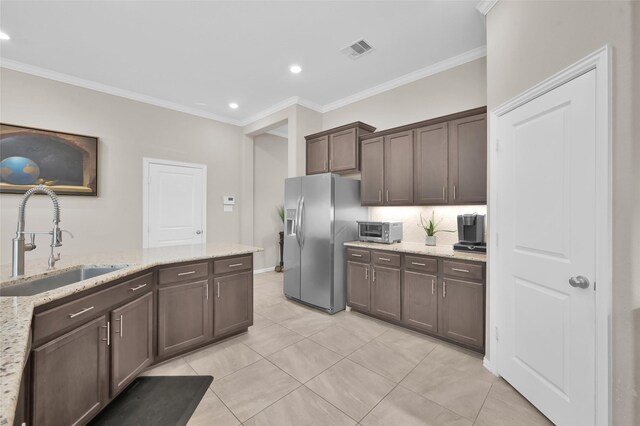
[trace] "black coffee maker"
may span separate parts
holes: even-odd
[[[465,251],[470,251],[486,253],[486,244],[484,241],[484,231],[485,215],[474,214],[466,214],[458,215],[457,219],[459,242],[454,244],[454,250]]]

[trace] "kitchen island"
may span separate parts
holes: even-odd
[[[10,264],[0,267],[0,403],[0,425],[12,425],[19,401],[20,388],[23,384],[23,372],[28,363],[33,344],[45,344],[51,338],[63,339],[57,335],[69,330],[71,326],[59,332],[48,330],[55,315],[49,313],[62,306],[70,305],[91,297],[99,302],[112,299],[117,287],[126,287],[126,296],[131,300],[136,289],[141,286],[140,294],[147,293],[154,315],[152,325],[155,337],[158,314],[157,307],[161,305],[156,299],[163,297],[161,292],[179,287],[185,289],[199,287],[209,300],[210,286],[214,285],[213,279],[217,276],[217,294],[220,298],[220,286],[237,284],[229,278],[242,275],[242,290],[251,306],[247,306],[247,315],[251,312],[251,319],[226,328],[214,337],[213,312],[203,311],[210,325],[206,331],[207,335],[194,343],[201,346],[217,340],[219,336],[225,336],[246,330],[252,318],[252,288],[252,254],[263,249],[244,245],[219,243],[188,246],[179,246],[134,250],[123,252],[73,256],[67,256],[59,262],[60,267],[53,271],[46,271],[46,259],[27,259],[25,277],[10,278]],[[10,292],[10,287],[77,268],[82,265],[113,266],[121,268],[99,276],[30,296],[2,296],[3,292]],[[162,361],[196,346],[167,345],[160,356],[154,348],[162,338],[153,337],[154,355],[144,363],[144,367],[157,360]],[[100,313],[100,306],[96,305],[95,315],[101,315],[107,322],[109,306]],[[204,308],[213,311],[216,305],[213,297],[210,303],[200,305]],[[34,312],[42,318],[40,327],[34,326]],[[107,396],[101,395],[100,409],[111,399]],[[171,330],[165,329],[163,336],[172,339]],[[122,389],[111,389],[111,398]],[[243,272],[233,272],[234,267]],[[49,305],[55,308],[48,311]]]

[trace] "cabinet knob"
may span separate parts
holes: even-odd
[[[202,230],[196,230],[196,234],[198,235],[202,234]]]

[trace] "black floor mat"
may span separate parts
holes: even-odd
[[[149,376],[136,378],[124,391],[90,422],[91,426],[185,426],[213,380],[213,376]]]

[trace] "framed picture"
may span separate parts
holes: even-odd
[[[34,186],[41,184],[48,186],[58,194],[97,196],[97,146],[98,138],[0,123],[0,193],[22,194]]]

